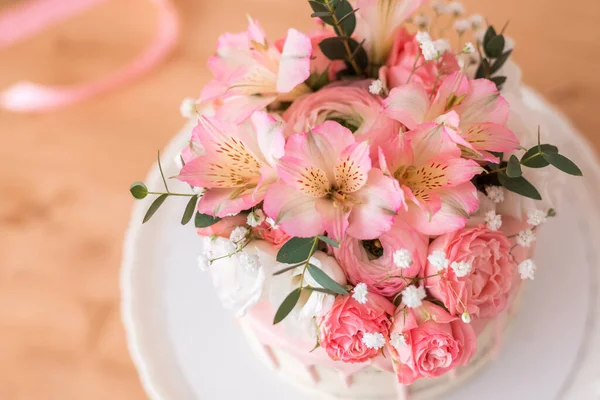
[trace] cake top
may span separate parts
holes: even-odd
[[[260,303],[271,304],[273,324],[285,323],[290,334],[313,339],[322,354],[345,363],[367,363],[387,355],[402,384],[409,384],[422,377],[437,377],[467,362],[476,350],[476,321],[484,322],[504,311],[522,279],[534,279],[535,263],[528,257],[539,225],[556,213],[544,203],[536,185],[547,186],[546,176],[537,174],[538,169],[554,167],[572,175],[582,175],[578,167],[545,140],[537,122],[516,116],[508,88],[518,86],[509,61],[513,47],[503,28],[497,30],[477,14],[467,18],[462,4],[437,1],[429,7],[424,0],[309,0],[318,27],[309,35],[290,28],[284,38],[271,42],[256,20],[250,18],[247,32],[222,35],[207,65],[214,75],[197,100],[183,102],[182,111],[197,122],[188,146],[181,151],[181,171],[175,178],[190,185],[190,193],[171,193],[164,178],[165,192],[150,192],[142,182],[130,187],[135,199],[157,194],[143,222],[147,222],[170,195],[191,197],[182,219],[183,225],[192,220],[207,242],[198,264],[210,270],[223,303],[241,316]]]

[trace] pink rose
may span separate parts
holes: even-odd
[[[441,307],[425,300],[421,307],[415,309],[405,308],[401,305],[403,311],[398,310],[391,332],[390,339],[387,348],[391,356],[393,367],[401,384],[410,384],[421,377],[430,378],[438,377],[459,366],[466,365],[475,353],[477,345],[477,338],[472,326],[451,315]]]
[[[382,352],[381,348],[369,346],[362,341],[365,334],[375,334],[383,340],[389,336],[390,318],[394,311],[394,305],[383,297],[373,293],[368,293],[366,304],[361,304],[350,295],[338,296],[329,312],[323,317],[319,319],[319,342],[321,346],[333,360],[351,363],[361,363],[375,357]]]
[[[335,121],[350,129],[359,140],[371,140],[370,145],[373,154],[377,154],[378,148],[388,142],[399,132],[400,124],[385,115],[381,99],[370,94],[367,87],[334,85],[325,87],[317,92],[306,95],[295,101],[283,115],[287,123],[283,133],[287,138],[293,134],[305,132],[327,121]]]
[[[217,236],[225,238],[229,238],[233,229],[239,226],[246,225],[247,215],[245,214],[239,214],[237,215],[223,218],[219,221],[211,226],[204,228],[198,228],[197,231],[198,235],[203,236]]]
[[[273,229],[267,222],[263,222],[261,225],[252,229],[253,233],[258,235],[264,240],[272,244],[275,248],[279,248],[288,241],[292,237],[285,233],[282,229]]]
[[[434,276],[426,279],[426,287],[431,295],[442,302],[452,314],[459,316],[466,311],[472,315],[481,318],[491,318],[502,312],[506,307],[517,269],[515,261],[510,254],[511,242],[501,231],[491,231],[482,226],[476,228],[464,229],[443,235],[433,241],[429,249],[430,254],[436,251],[444,252],[449,262],[448,268],[439,276]],[[439,270],[429,262],[425,272],[426,276],[435,275]],[[452,266],[454,262],[462,264],[465,269],[458,273]]]
[[[406,84],[413,68],[418,53],[420,53],[419,43],[415,40],[415,35],[409,34],[407,30],[403,28],[397,31],[392,49],[385,66],[380,69],[380,79],[387,83],[389,89]],[[452,53],[448,52],[442,56],[438,62],[434,61],[428,62],[416,70],[411,77],[411,82],[420,84],[425,88],[428,93],[432,92],[436,83],[442,81],[444,77],[460,70],[456,58]],[[422,56],[417,65],[421,65],[424,61]],[[441,74],[438,81],[438,69]]]
[[[427,250],[429,242],[428,237],[419,233],[400,218],[396,219],[391,229],[374,241],[362,241],[346,235],[339,248],[333,250],[338,261],[343,268],[349,281],[355,285],[361,282],[365,283],[371,291],[386,297],[393,297],[407,286],[407,279],[397,277],[414,278],[421,273],[426,264]],[[402,262],[403,250],[408,250],[412,263],[408,268],[401,268],[394,263],[394,257],[396,253],[396,260]]]

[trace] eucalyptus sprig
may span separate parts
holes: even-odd
[[[133,182],[130,187],[130,192],[133,197],[138,200],[144,199],[149,195],[157,195],[158,197],[152,202],[143,219],[142,223],[147,223],[166,200],[170,196],[190,197],[181,220],[181,225],[186,225],[191,220],[199,198],[198,194],[190,193],[176,193],[169,190],[160,159],[160,152],[158,152],[157,161],[161,177],[165,188],[165,192],[149,191],[146,185],[142,182]]]
[[[324,23],[333,27],[337,36],[324,39],[319,44],[320,49],[327,58],[331,60],[341,60],[345,62],[348,68],[347,72],[352,75],[363,76],[369,64],[367,53],[363,46],[364,42],[360,43],[351,37],[356,27],[356,11],[348,0],[308,0],[313,12],[312,17],[320,19]]]
[[[496,87],[500,90],[508,77],[504,76],[495,75],[506,62],[512,54],[512,49],[505,51],[506,40],[503,35],[506,25],[499,34],[498,34],[493,26],[489,26],[484,36],[483,41],[478,49],[480,55],[481,61],[475,76],[476,79],[484,78],[490,80],[495,83]]]
[[[339,243],[328,237],[319,235],[314,237],[306,238],[300,238],[294,237],[284,244],[277,254],[277,261],[281,263],[293,264],[285,268],[274,273],[274,275],[279,275],[296,268],[303,267],[300,285],[290,293],[289,293],[276,312],[274,319],[273,324],[277,324],[287,317],[298,303],[302,291],[311,291],[335,295],[347,295],[348,291],[325,273],[322,269],[310,262],[311,257],[317,251],[319,242],[335,247],[339,247]],[[322,287],[304,286],[306,272]]]

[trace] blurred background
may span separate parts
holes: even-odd
[[[123,238],[133,201],[128,192],[130,182],[143,179],[157,153],[184,124],[178,106],[185,96],[197,96],[210,77],[205,65],[220,32],[245,30],[247,12],[259,20],[272,39],[282,35],[289,26],[305,30],[314,27],[306,0],[173,0],[181,22],[181,33],[174,51],[155,69],[121,88],[62,109],[40,113],[17,113],[0,109],[0,337],[0,400],[146,399],[127,351],[124,332],[120,320],[119,272]],[[600,150],[600,0],[561,1],[555,0],[464,0],[468,13],[480,13],[498,27],[511,20],[507,33],[516,40],[514,58],[523,69],[523,80],[564,111],[595,148]],[[18,43],[4,46],[0,36],[0,91],[21,80],[54,85],[72,85],[99,77],[131,61],[155,37],[157,10],[150,0],[108,0]],[[29,0],[0,0],[0,15],[11,10]]]

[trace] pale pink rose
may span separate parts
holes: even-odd
[[[426,287],[431,295],[442,302],[453,315],[460,316],[466,311],[476,318],[493,318],[506,308],[517,269],[516,264],[510,253],[511,243],[504,233],[497,231],[491,231],[482,226],[476,228],[461,230],[440,236],[431,243],[429,250],[430,254],[436,251],[443,251],[449,261],[449,268],[439,276],[434,276],[426,279]],[[451,266],[455,262],[465,262],[473,264],[467,276],[459,277]],[[439,271],[430,263],[426,267],[425,276],[435,275]]]
[[[373,241],[365,242],[347,235],[342,242],[339,248],[333,250],[338,261],[343,268],[349,281],[355,285],[361,282],[366,284],[370,292],[377,293],[387,297],[393,297],[410,283],[409,278],[419,276],[426,264],[427,250],[429,242],[428,237],[419,233],[400,218],[396,218],[392,228],[377,239],[378,243]],[[412,259],[412,265],[407,268],[402,269],[394,264],[394,252],[408,250]],[[372,253],[381,252],[380,256]],[[368,250],[365,246],[369,247],[373,250]],[[378,248],[372,249],[377,244]]]
[[[421,307],[415,309],[400,307],[391,330],[390,341],[387,346],[388,351],[391,356],[393,367],[401,384],[410,384],[420,378],[436,378],[457,367],[466,365],[475,353],[477,345],[477,338],[472,326],[451,315],[441,307],[425,300]]]
[[[239,214],[237,215],[223,218],[219,221],[211,226],[197,229],[197,234],[201,236],[217,236],[225,238],[229,238],[234,228],[241,226],[246,225],[247,215],[245,214]]]
[[[374,293],[368,293],[366,304],[361,304],[350,295],[337,297],[332,307],[326,315],[319,319],[319,342],[321,346],[333,360],[351,363],[359,363],[364,362],[381,354],[382,348],[369,348],[363,341],[363,335],[368,334],[380,334],[385,338],[389,337],[390,318],[395,310],[393,304],[385,298]]]
[[[336,85],[326,87],[314,93],[306,95],[295,101],[285,113],[284,118],[287,123],[283,134],[288,137],[294,134],[305,132],[329,120],[338,122],[351,129],[358,140],[370,140],[372,152],[376,154],[378,146],[382,146],[398,134],[401,124],[388,117],[385,112],[380,98],[370,94],[366,85],[349,85],[345,86]]]
[[[457,60],[455,55],[450,52],[445,53],[438,61],[432,61],[424,63],[422,56],[417,65],[418,67],[411,76],[417,55],[421,53],[419,45],[414,34],[409,34],[405,28],[401,28],[396,32],[392,49],[385,65],[380,70],[380,79],[386,82],[389,89],[404,85],[409,82],[408,79],[410,76],[410,82],[421,86],[429,94],[433,93],[437,89],[436,84],[440,82],[447,76],[455,72],[460,70]]]
[[[263,222],[259,227],[252,228],[253,233],[258,235],[264,240],[272,244],[275,248],[279,248],[288,241],[292,237],[285,233],[282,229],[273,229],[267,222]]]

